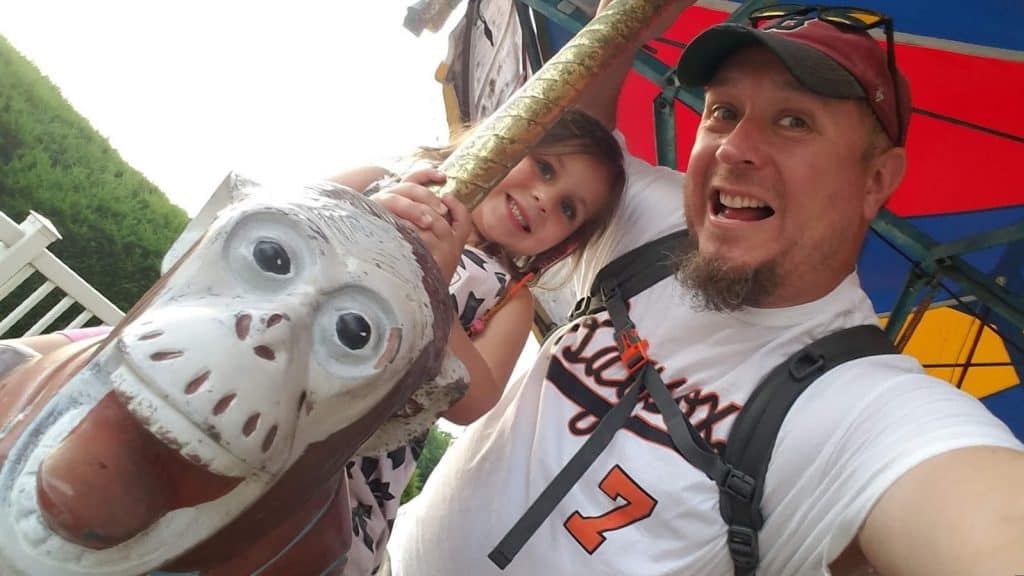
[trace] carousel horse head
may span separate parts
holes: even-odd
[[[445,350],[452,316],[447,289],[431,257],[416,235],[359,194],[329,183],[292,190],[265,189],[232,174],[215,194],[225,206],[204,209],[168,255],[166,273],[110,335],[101,341],[67,346],[49,360],[7,349],[25,361],[9,361],[0,386],[0,534],[0,573],[7,575],[140,574],[161,567],[184,571],[246,565],[224,574],[249,573],[276,556],[272,536],[285,548],[326,513],[344,525],[339,542],[350,536],[344,487],[344,465],[374,433],[368,449],[385,449],[416,435],[464,391],[465,371]],[[340,543],[330,553],[344,554]]]

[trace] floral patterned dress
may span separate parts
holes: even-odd
[[[354,459],[347,464],[350,503],[352,507],[353,542],[343,576],[362,576],[377,574],[384,557],[386,546],[397,512],[402,494],[414,471],[425,441],[423,436],[402,447],[385,454]],[[510,277],[503,265],[479,249],[466,246],[449,287],[453,306],[464,329],[468,329],[473,322],[481,318],[502,299],[508,290]]]

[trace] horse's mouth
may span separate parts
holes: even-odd
[[[106,549],[124,542],[143,532],[172,510],[194,506],[220,498],[238,485],[241,479],[217,474],[198,464],[177,447],[169,444],[152,433],[152,426],[147,426],[113,393],[108,393],[88,413],[52,452],[44,457],[36,478],[36,491],[39,513],[48,528],[68,541],[91,549]]]
[[[164,399],[130,366],[130,362],[124,362],[111,376],[112,387],[119,400],[141,425],[168,447],[176,451],[184,458],[216,475],[242,478],[259,472],[220,444],[216,430],[204,430]]]

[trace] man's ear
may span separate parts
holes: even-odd
[[[863,206],[865,219],[870,222],[886,202],[904,177],[906,166],[906,150],[902,147],[892,147],[879,155],[871,161],[869,178]]]

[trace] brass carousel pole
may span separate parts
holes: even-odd
[[[486,120],[471,135],[439,168],[447,177],[447,183],[439,190],[439,194],[453,194],[471,210],[527,153],[546,131],[576,100],[589,83],[616,58],[631,49],[633,41],[671,0],[617,0],[598,15],[570,40],[563,48]]]

